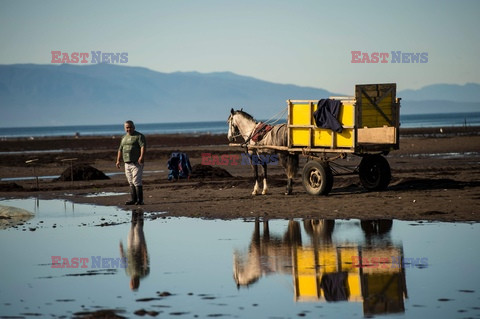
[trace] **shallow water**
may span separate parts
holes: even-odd
[[[36,176],[14,177],[8,177],[0,178],[0,181],[20,181],[33,180],[37,178],[40,180],[45,180],[56,179],[60,177],[60,175],[45,175],[41,176]],[[166,172],[163,170],[147,170],[143,172],[144,176],[148,176],[148,175],[161,173]],[[111,172],[104,174],[109,177],[110,177],[118,175],[122,175],[125,173],[123,172]]]
[[[250,220],[223,221],[182,218],[163,218],[159,215],[138,214],[109,207],[74,204],[68,201],[27,199],[23,200],[0,200],[0,205],[13,206],[33,211],[36,216],[23,225],[0,231],[1,278],[0,293],[0,315],[5,316],[72,316],[76,313],[91,312],[101,309],[115,309],[121,316],[132,317],[142,309],[160,317],[220,317],[255,318],[334,317],[338,318],[382,316],[405,318],[433,317],[438,318],[480,317],[480,255],[476,246],[480,238],[479,224],[392,221],[370,222],[355,220],[318,221],[304,220],[271,220],[267,224]],[[79,261],[77,268],[52,268],[63,265],[63,257],[70,263]],[[122,261],[122,249],[127,259]],[[401,256],[404,263],[396,263]]]
[[[38,180],[52,180],[57,179],[61,177],[61,175],[43,175],[39,176],[34,176],[14,177],[8,177],[0,178],[0,181],[10,182],[34,180],[38,178]],[[109,173],[105,174],[106,176],[111,177],[117,175],[124,174],[123,172],[120,172],[116,173]]]

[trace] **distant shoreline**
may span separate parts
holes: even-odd
[[[480,135],[480,126],[447,126],[445,127],[429,127],[407,128],[400,128],[400,136],[407,136],[411,135],[416,136],[429,136],[434,135],[438,137],[441,136],[474,135]]]
[[[480,126],[447,126],[445,127],[429,127],[407,128],[400,128],[400,136],[433,136],[438,137],[480,135]],[[0,137],[0,140],[4,142],[15,141],[49,141],[61,139],[82,140],[87,140],[110,139],[115,140],[124,134],[106,135],[99,134],[97,135],[57,135],[53,136],[9,137]],[[226,133],[215,133],[201,132],[195,133],[155,133],[153,134],[145,133],[145,136],[165,138],[183,139],[188,138],[200,139],[203,137],[213,138],[215,140],[220,140],[222,136],[225,136],[225,142],[226,140]],[[0,152],[2,148],[0,145]]]
[[[28,127],[0,127],[0,140],[4,141],[9,139],[16,138],[36,139],[47,137],[61,138],[80,137],[95,137],[99,136],[113,138],[124,134],[123,129],[123,123],[118,124],[86,125],[50,126]],[[480,112],[472,113],[449,113],[406,115],[400,117],[401,134],[409,134],[411,128],[413,131],[422,130],[431,130],[434,134],[436,129],[445,131],[446,129],[453,134],[461,133],[465,135],[465,131],[479,130],[476,128],[480,125]],[[146,135],[152,136],[161,135],[168,135],[177,136],[182,133],[185,136],[208,135],[221,135],[227,133],[226,117],[224,121],[209,121],[169,123],[146,123],[136,122],[139,131]],[[286,119],[281,119],[277,124],[286,123]],[[261,122],[266,120],[258,119]]]

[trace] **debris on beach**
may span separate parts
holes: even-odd
[[[222,168],[208,165],[197,164],[192,167],[192,172],[190,176],[192,178],[213,178],[211,177],[220,178],[229,178],[233,176],[229,173],[229,172]]]
[[[13,182],[1,182],[0,185],[0,191],[20,191],[24,189],[23,187]]]
[[[125,310],[115,309],[100,309],[102,310],[90,311],[82,311],[74,313],[74,317],[72,318],[80,318],[84,319],[89,318],[109,318],[113,319],[120,318],[127,318],[118,314],[119,313],[123,313],[124,311]]]
[[[60,177],[55,180],[59,181],[82,181],[95,180],[99,180],[110,179],[103,172],[89,165],[85,164],[75,164],[71,167],[66,168],[64,172],[60,176]],[[73,174],[73,179],[71,178]]]

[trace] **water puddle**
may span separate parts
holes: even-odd
[[[4,178],[0,178],[0,181],[6,181],[10,182],[19,181],[24,181],[35,180],[37,177],[31,176],[28,176],[24,177],[14,177],[10,178],[8,177]],[[43,175],[38,177],[39,180],[47,180],[56,179],[60,177],[60,175]]]
[[[35,180],[37,177],[35,176],[27,176],[23,177],[10,177],[0,178],[0,181],[6,181],[10,182],[21,181]],[[61,176],[59,175],[44,175],[40,176],[38,176],[39,181],[40,180],[48,180],[57,179]],[[147,170],[149,171],[144,171],[144,176],[148,176],[154,174],[162,173],[166,171],[163,170]],[[105,173],[106,176],[110,177],[119,175],[123,175],[126,174],[122,171],[123,172],[115,172]]]
[[[14,155],[33,154],[43,154],[58,153],[62,153],[70,150],[68,149],[57,149],[53,150],[42,150],[22,151],[6,151],[0,152],[0,155]]]
[[[451,152],[447,153],[428,153],[416,154],[400,155],[400,157],[421,158],[429,158],[448,159],[463,158],[476,157],[480,155],[480,152]]]
[[[479,224],[417,222],[382,220],[371,221],[349,220],[236,220],[230,221],[164,217],[135,210],[125,211],[109,207],[73,204],[69,201],[28,199],[24,200],[0,200],[0,205],[11,206],[31,211],[36,215],[23,224],[0,231],[0,254],[2,258],[2,287],[0,291],[0,305],[3,316],[80,316],[95,313],[116,313],[121,316],[198,317],[277,318],[310,317],[335,317],[339,318],[384,316],[406,318],[432,317],[439,318],[476,317],[480,316],[480,275],[478,271],[480,257],[476,243],[480,240]]]
[[[98,192],[94,193],[87,193],[82,195],[87,198],[99,197],[103,197],[118,196],[129,194],[130,193],[120,192]],[[69,196],[81,196],[82,194],[75,194],[67,193],[64,195]]]

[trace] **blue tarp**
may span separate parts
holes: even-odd
[[[188,155],[184,153],[179,152],[175,152],[171,154],[170,158],[167,163],[167,168],[169,169],[168,180],[176,180],[180,178],[189,178],[190,174],[191,174],[192,170]]]

